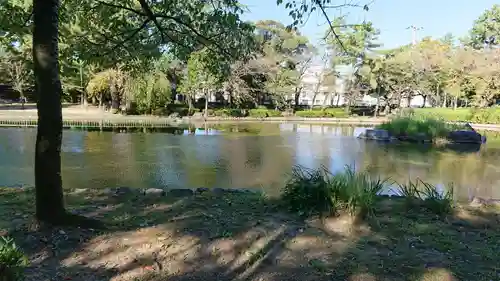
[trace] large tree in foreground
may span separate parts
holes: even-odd
[[[60,152],[62,139],[62,116],[61,99],[62,89],[59,76],[58,53],[58,18],[59,0],[33,0],[33,11],[34,24],[33,33],[33,55],[35,86],[35,91],[37,96],[38,122],[35,156],[36,215],[38,219],[56,223],[62,221],[65,214],[62,185]]]
[[[118,33],[126,39],[117,42],[114,49],[134,40],[140,45],[135,48],[144,47],[148,44],[142,44],[147,38],[141,37],[140,33],[159,39],[157,44],[169,47],[181,57],[206,45],[211,51],[223,53],[225,57],[239,58],[245,56],[246,50],[240,46],[251,45],[251,37],[245,35],[252,31],[251,26],[241,21],[239,17],[241,10],[239,3],[235,0],[209,1],[196,0],[180,1],[151,1],[150,5],[146,0],[130,1],[96,1],[102,9],[92,5],[94,1],[67,1],[75,4],[75,14],[78,8],[88,9],[89,17],[83,17],[87,23],[94,23],[90,15],[97,15],[96,20],[108,20],[110,25],[116,24],[122,26],[134,16],[134,19],[142,19],[142,24],[133,30],[126,29]],[[64,209],[61,169],[62,115],[61,101],[62,89],[59,73],[58,49],[59,33],[59,0],[33,0],[33,54],[35,89],[37,97],[38,119],[35,159],[36,213],[38,219],[53,223],[78,223],[74,216],[68,216]],[[127,11],[119,19],[107,16],[106,11],[116,16],[118,11]],[[15,8],[8,5],[8,10],[13,13]],[[70,20],[71,16],[61,18]]]

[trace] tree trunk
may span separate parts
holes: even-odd
[[[444,100],[442,106],[444,108],[448,107],[447,106],[447,95],[445,91],[444,96]]]
[[[209,96],[208,91],[204,90],[205,94],[205,108],[204,117],[207,118],[208,116],[208,100]]]
[[[453,107],[455,111],[457,108],[458,102],[458,98],[456,95],[454,98],[454,104]]]
[[[191,95],[188,95],[186,96],[188,105],[188,111],[190,115],[193,111],[193,104]]]
[[[36,215],[39,220],[52,222],[56,222],[62,219],[65,213],[63,198],[61,171],[61,159],[60,154],[62,138],[62,109],[61,102],[62,88],[59,76],[58,51],[58,20],[59,0],[33,0],[34,27],[33,36],[33,54],[35,85],[35,91],[37,95],[38,122],[35,153],[35,176],[36,198]]]
[[[423,103],[421,107],[424,108],[426,107],[427,97],[427,95],[422,95],[423,99]]]
[[[324,93],[324,98],[322,106],[324,110],[324,108],[326,108],[327,103],[327,99],[330,99],[331,102],[331,93],[326,93],[325,95]]]
[[[374,112],[374,117],[377,117],[379,109],[380,101],[380,89],[378,89],[376,104]]]
[[[300,91],[297,87],[295,90],[294,97],[295,108],[298,108],[299,104],[300,100],[299,102],[301,91],[301,89]]]
[[[25,105],[26,99],[24,96],[23,90],[22,89],[22,85],[20,88],[20,97],[22,105],[22,109],[24,110],[25,109]]]
[[[312,102],[310,106],[310,110],[313,110],[317,96],[318,93],[314,93],[312,100]]]

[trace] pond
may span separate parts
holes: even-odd
[[[101,188],[123,186],[142,188],[156,187],[183,188],[212,187],[261,189],[270,194],[277,194],[295,164],[311,168],[325,167],[334,172],[342,171],[347,165],[403,183],[416,178],[441,186],[453,183],[455,195],[459,198],[466,199],[473,196],[500,199],[500,146],[493,135],[489,135],[488,143],[480,147],[435,148],[418,145],[393,145],[360,140],[355,137],[367,128],[330,125],[242,123],[229,125],[207,125],[203,128],[184,132],[185,134],[96,132],[69,130],[64,132],[62,152],[62,174],[65,187],[76,188]],[[0,128],[0,186],[33,185],[34,146],[36,129]]]

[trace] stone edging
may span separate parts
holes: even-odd
[[[210,193],[215,195],[232,194],[261,194],[261,192],[257,190],[245,189],[234,189],[214,188],[210,188],[200,187],[195,189],[185,188],[174,188],[170,189],[166,188],[156,188],[138,189],[127,187],[118,187],[116,188],[108,188],[103,191],[105,194],[113,196],[119,196],[133,194],[141,194],[145,196],[166,196],[181,197],[192,196],[196,194],[201,194]],[[87,191],[87,189],[77,189],[72,192],[73,194],[82,193]]]

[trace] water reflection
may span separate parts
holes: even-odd
[[[440,147],[386,144],[359,140],[354,137],[366,128],[325,125],[244,123],[228,125],[198,125],[168,133],[138,133],[65,131],[62,150],[63,170],[63,179],[66,186],[77,188],[127,186],[142,188],[163,186],[172,187],[215,187],[258,188],[270,193],[278,193],[292,167],[297,164],[312,168],[327,167],[333,172],[342,171],[347,164],[401,182],[418,178],[441,186],[453,182],[456,195],[464,199],[473,196],[500,198],[500,189],[496,188],[500,180],[500,142],[495,142],[495,136],[488,135],[488,144],[481,146],[456,146]],[[33,170],[35,129],[0,129],[0,185],[33,185]]]

